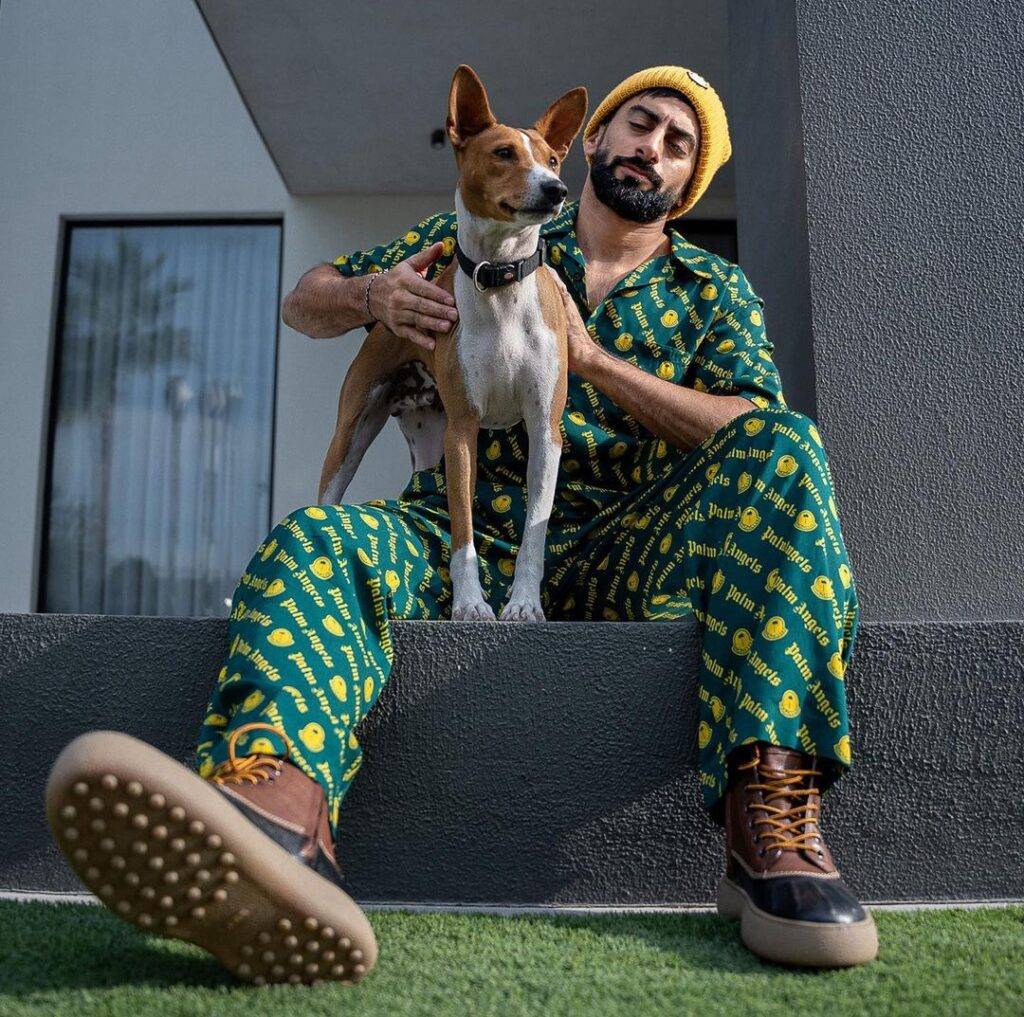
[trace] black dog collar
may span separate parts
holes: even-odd
[[[546,240],[540,236],[537,250],[526,258],[511,262],[495,263],[486,261],[474,262],[466,254],[456,240],[455,251],[460,267],[470,276],[479,291],[504,285],[524,279],[543,264],[546,247]]]

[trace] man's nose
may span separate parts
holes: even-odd
[[[566,196],[568,192],[567,186],[560,180],[550,180],[543,183],[541,190],[545,197],[553,203],[563,200]]]
[[[637,157],[653,167],[658,161],[658,156],[657,149],[653,141],[648,141],[637,144]]]

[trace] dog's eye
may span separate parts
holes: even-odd
[[[549,160],[549,164],[553,167],[555,167],[558,165],[558,161],[556,157],[552,156]]]
[[[509,147],[503,147],[494,151],[494,154],[505,159],[514,157],[514,151]]]

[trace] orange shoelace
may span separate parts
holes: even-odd
[[[250,722],[233,730],[229,736],[228,743],[229,758],[223,762],[213,771],[208,779],[221,784],[228,783],[240,784],[246,782],[255,784],[279,774],[283,767],[283,760],[277,756],[266,754],[254,754],[242,757],[236,756],[235,750],[236,742],[241,734],[252,729],[269,729],[283,738],[290,750],[293,745],[287,735],[274,725],[264,722]]]
[[[817,787],[801,787],[806,777],[821,776],[821,770],[779,768],[766,772],[758,770],[761,760],[758,754],[752,760],[736,768],[741,770],[752,769],[764,782],[747,784],[746,789],[751,791],[760,790],[763,794],[763,802],[759,804],[750,803],[747,810],[762,810],[767,814],[752,821],[755,827],[769,826],[769,829],[758,829],[755,840],[760,841],[763,836],[771,840],[766,849],[818,850],[817,845],[811,842],[821,838],[817,823],[820,803],[808,801],[784,809],[769,803],[776,798],[794,798],[820,794]]]

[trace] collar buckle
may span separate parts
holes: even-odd
[[[482,268],[491,264],[489,261],[482,261],[477,263],[471,274],[472,282],[479,292],[484,292],[487,287],[481,284],[478,278],[478,276]]]

